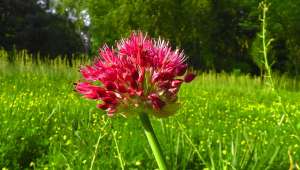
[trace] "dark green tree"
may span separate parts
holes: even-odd
[[[67,55],[71,61],[72,54],[82,52],[82,41],[79,35],[75,30],[75,26],[67,17],[56,14],[46,9],[44,9],[34,0],[1,0],[0,3],[0,42],[2,47],[7,50],[11,50],[15,47],[17,50],[26,49],[31,53],[35,54],[39,53],[43,56],[48,56]]]
[[[116,39],[127,36],[132,30],[140,30],[146,32],[152,36],[157,37],[161,36],[168,39],[172,44],[184,49],[186,54],[188,55],[193,66],[205,70],[213,69],[217,71],[230,71],[237,69],[245,72],[249,72],[259,74],[260,67],[254,59],[255,50],[254,46],[257,33],[260,31],[259,11],[258,6],[261,0],[166,0],[118,0],[114,1],[106,0],[80,0],[76,1],[68,0],[52,0],[52,6],[66,16],[72,13],[77,19],[75,22],[76,30],[83,30],[84,27],[89,36],[93,52],[96,53],[99,47],[105,43],[112,45]],[[299,13],[300,1],[294,0],[288,0],[284,2],[279,0],[268,0],[271,4],[267,19],[269,26],[268,30],[270,35],[274,39],[270,53],[275,62],[273,68],[281,72],[289,72],[297,75],[299,71],[299,29],[300,17]],[[88,15],[91,20],[91,25],[87,27],[84,23],[83,11],[88,13]]]

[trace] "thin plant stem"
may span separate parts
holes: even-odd
[[[149,119],[149,116],[145,113],[140,113],[139,116],[141,120],[145,133],[145,134],[147,138],[153,153],[157,163],[160,170],[167,170],[167,168],[162,152],[161,148],[157,139],[154,132],[153,128]]]
[[[97,153],[100,141],[103,137],[107,135],[107,133],[103,133],[101,130],[99,133],[99,135],[95,148],[94,154],[91,162],[90,169],[91,170],[93,169],[94,162],[96,158]],[[103,128],[105,128],[109,123],[109,121],[104,121],[104,125]]]
[[[119,149],[116,137],[117,133],[117,131],[115,131],[114,133],[113,131],[113,136],[116,147],[117,152],[119,161],[120,163],[121,169],[124,170],[124,165],[123,161],[122,156]]]
[[[98,139],[96,145],[93,157],[91,162],[90,169],[91,170],[93,169],[94,162],[96,157],[98,148],[99,146],[100,141],[106,134],[103,135],[101,131],[100,131]]]
[[[262,11],[262,17],[261,21],[262,23],[261,27],[262,31],[261,35],[262,41],[262,45],[264,60],[264,65],[267,72],[267,76],[270,82],[271,88],[273,92],[274,90],[274,84],[272,76],[271,67],[268,61],[268,53],[269,47],[273,39],[271,39],[267,41],[266,38],[266,32],[267,34],[266,25],[266,14],[268,10],[269,5],[265,2],[264,1],[259,5],[261,5]]]
[[[194,149],[194,151],[202,162],[205,164],[203,165],[208,165],[204,159],[201,155],[201,154],[199,150],[196,145],[184,130],[184,129],[181,123],[176,119],[178,126],[179,124],[179,129],[180,129],[182,133],[185,137],[189,143]]]

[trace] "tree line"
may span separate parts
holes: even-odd
[[[47,4],[40,4],[35,0],[0,0],[0,46],[8,51],[21,50],[26,49],[29,53],[38,54],[45,57],[54,57],[60,55],[72,56],[74,54],[81,53],[83,48],[82,41],[79,34],[75,30],[75,24],[70,21],[67,17],[53,13],[47,6]]]
[[[261,0],[147,0],[79,0],[75,1],[69,0],[38,0],[47,6],[42,9],[39,5],[35,5],[39,14],[43,13],[44,16],[40,23],[37,19],[35,21],[37,25],[50,24],[47,28],[59,35],[43,40],[43,43],[49,43],[51,48],[51,38],[52,38],[63,48],[68,49],[59,51],[53,47],[53,51],[59,53],[72,52],[83,52],[84,47],[89,47],[88,50],[91,55],[96,55],[97,49],[105,43],[112,45],[116,40],[127,36],[133,30],[140,30],[147,33],[151,36],[156,37],[160,36],[169,40],[174,47],[182,48],[189,57],[189,61],[194,67],[203,70],[230,71],[237,70],[250,73],[259,73],[260,68],[258,62],[260,46],[258,39],[261,26],[261,12],[258,7]],[[269,10],[266,18],[268,39],[273,39],[269,52],[272,68],[280,72],[284,72],[294,75],[298,75],[300,60],[300,9],[300,0],[269,0]],[[27,41],[27,46],[19,40],[17,35],[14,40],[8,39],[12,42],[16,42],[17,47],[42,51],[47,49],[40,44],[32,42],[38,42],[38,38],[34,30],[32,34],[28,34],[23,40],[27,38],[32,41]],[[29,29],[36,29],[36,25],[27,22],[19,21],[23,19],[16,19]],[[0,0],[3,1],[20,3],[26,1],[18,0]],[[3,25],[3,20],[9,20],[1,14],[1,25]],[[56,11],[55,14],[44,12],[50,9]],[[57,24],[68,29],[56,29]],[[11,29],[2,30],[1,26],[1,35],[4,31],[7,34]],[[53,22],[45,21],[46,16],[52,19]],[[1,36],[1,45],[5,47],[6,41],[3,41]],[[24,4],[20,4],[17,8],[23,8]],[[66,38],[62,38],[62,34],[66,34]],[[71,48],[73,44],[77,48]],[[4,25],[9,25],[9,23],[4,23]],[[29,19],[26,21],[33,21]]]

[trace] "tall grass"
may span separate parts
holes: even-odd
[[[73,92],[73,82],[79,79],[78,68],[79,63],[87,62],[78,60],[74,61],[76,67],[68,67],[63,60],[58,59],[51,64],[35,63],[30,60],[30,56],[23,54],[28,60],[25,65],[21,57],[15,57],[15,64],[9,64],[6,59],[7,55],[2,51],[0,57],[0,168],[15,169],[33,168],[40,169],[154,169],[156,164],[146,140],[144,140],[144,133],[138,118],[132,118],[126,119],[122,117],[108,118],[105,113],[95,107],[95,103],[83,100],[80,96]],[[293,85],[293,80],[286,77],[272,76],[289,116],[278,126],[283,112],[282,108],[275,94],[261,85],[260,78],[247,75],[235,75],[209,72],[211,73],[200,73],[194,82],[183,86],[179,94],[180,108],[174,116],[166,119],[154,119],[153,125],[166,156],[166,160],[170,169],[279,169],[297,168],[300,158],[300,136],[295,132],[300,131],[300,96],[299,87]]]

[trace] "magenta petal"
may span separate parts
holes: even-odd
[[[165,106],[166,103],[160,99],[158,95],[156,94],[151,94],[148,96],[148,100],[149,98],[152,104],[153,108],[158,110],[162,108],[164,106]]]
[[[138,80],[139,76],[138,72],[135,70],[131,73],[133,74],[131,75],[133,80]]]
[[[175,79],[177,80],[173,80],[171,84],[172,87],[178,87],[182,84],[183,80],[179,79]]]
[[[170,72],[162,72],[162,74],[160,74],[160,79],[163,80],[169,80],[173,78],[174,77],[172,73]]]
[[[105,110],[109,108],[109,105],[105,103],[101,104],[99,104],[96,106],[100,109]]]
[[[86,66],[85,68],[81,68],[80,71],[83,76],[86,80],[96,81],[98,77],[98,73],[97,70],[96,70],[90,66]]]
[[[114,114],[117,110],[114,108],[111,107],[107,109],[107,115],[110,117],[114,116]]]
[[[109,97],[105,97],[101,99],[103,100],[103,101],[108,104],[112,105],[116,105],[118,103],[116,99]]]
[[[126,93],[127,91],[127,90],[124,85],[120,84],[117,85],[117,90],[121,93]]]
[[[172,88],[168,90],[172,95],[176,95],[179,90],[179,88],[175,88],[177,87],[173,88]]]
[[[159,83],[158,81],[158,86],[163,89],[167,89],[170,88],[171,83],[168,81],[160,81]]]
[[[158,72],[154,72],[152,76],[152,82],[156,82],[159,78],[160,74]]]
[[[82,82],[84,83],[80,83],[76,84],[76,91],[77,91],[82,94],[87,98],[92,99],[98,99],[105,94],[105,90],[103,88],[92,85],[91,84],[87,82]]]
[[[187,82],[187,83],[192,81],[196,76],[195,74],[191,73],[187,74],[184,78],[184,81]]]
[[[183,65],[179,65],[176,69],[176,74],[177,76],[181,76],[185,74],[183,73],[185,73],[187,69],[187,65],[185,64],[181,64]]]
[[[108,88],[106,89],[112,91],[115,90],[117,88],[115,84],[116,83],[110,82],[112,81],[108,81],[104,83],[106,88]]]
[[[116,98],[117,97],[115,93],[116,92],[110,91],[106,91],[105,96],[105,97]]]

